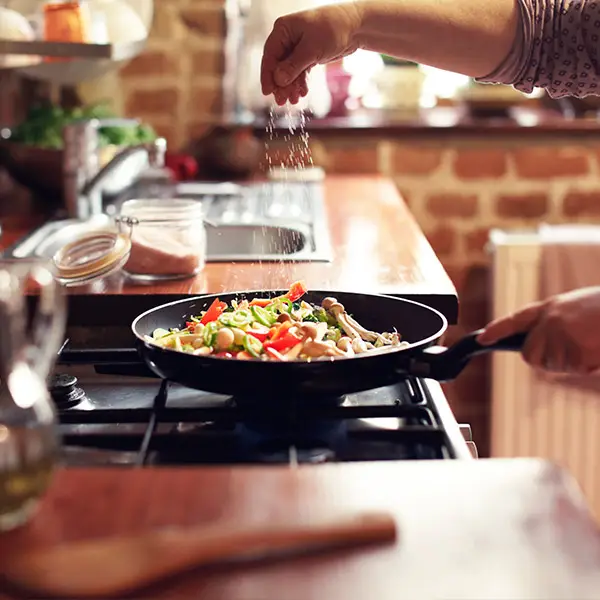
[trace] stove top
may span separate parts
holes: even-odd
[[[317,403],[300,401],[280,407],[237,403],[234,398],[195,390],[155,378],[141,363],[132,362],[132,350],[73,350],[65,348],[48,385],[58,411],[66,465],[127,465],[132,466],[161,465],[310,464],[329,462],[471,458],[471,453],[438,382],[409,378],[393,386],[371,390]],[[282,384],[282,397],[287,392]]]

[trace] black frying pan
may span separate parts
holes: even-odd
[[[158,347],[143,339],[157,328],[185,328],[185,322],[208,308],[216,297],[229,304],[233,299],[279,296],[287,292],[283,290],[268,292],[243,292],[232,294],[217,294],[186,299],[159,306],[138,316],[132,324],[132,329],[137,339],[139,352],[150,369],[164,379],[203,391],[249,398],[282,401],[295,398],[318,397],[338,397],[346,394],[391,385],[407,374],[446,382],[458,376],[472,357],[478,354],[495,350],[517,351],[521,349],[525,338],[525,333],[502,340],[493,346],[483,347],[476,342],[476,331],[449,348],[432,347],[449,326],[444,316],[434,309],[413,301],[386,296],[355,293],[312,291],[302,299],[320,305],[325,297],[334,296],[357,321],[367,329],[380,332],[391,331],[395,328],[410,346],[372,355],[367,354],[328,361],[294,362],[250,361],[192,355]]]

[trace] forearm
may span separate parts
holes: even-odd
[[[511,50],[520,31],[521,14],[517,0],[357,0],[356,5],[360,15],[360,26],[356,37],[361,48],[400,57],[427,65],[476,77],[483,77],[497,69]]]

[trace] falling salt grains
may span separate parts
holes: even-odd
[[[273,174],[274,168],[279,171],[278,178],[284,181],[288,180],[289,169],[293,169],[297,175],[306,168],[314,165],[309,143],[309,135],[306,129],[308,120],[303,108],[296,112],[291,104],[287,103],[282,116],[282,120],[287,132],[281,136],[277,130],[276,123],[278,118],[275,105],[270,106],[266,127],[265,149],[267,172]],[[282,145],[285,149],[281,150]]]
[[[288,211],[292,216],[295,212],[294,206],[289,206],[286,212],[285,198],[294,198],[290,186],[289,168],[295,171],[295,180],[301,180],[301,172],[314,165],[309,143],[309,135],[306,130],[307,118],[304,110],[300,109],[296,116],[291,105],[287,102],[282,120],[288,131],[280,137],[276,125],[278,117],[275,105],[270,106],[266,127],[265,149],[267,172],[274,176],[274,170],[279,169],[276,178],[281,182],[281,186],[277,186],[277,199],[273,198],[273,204],[283,211],[281,217]],[[283,288],[295,275],[292,268],[292,263],[287,262],[281,257],[278,262],[270,267],[271,275],[277,275],[276,279],[281,279]],[[280,152],[278,142],[288,150]]]
[[[267,165],[267,170],[272,172],[273,164],[272,165],[273,158],[270,151],[271,149],[271,144],[277,136],[275,129],[275,119],[276,119],[274,106],[272,105],[269,110],[269,113],[266,126],[267,140],[266,138],[264,143],[265,149],[265,154]]]
[[[300,122],[299,125],[299,136],[301,141],[300,148],[300,154],[302,158],[307,161],[304,164],[308,163],[312,168],[314,164],[309,144],[309,135],[306,129],[308,123],[308,119],[304,110],[301,110],[299,117]]]

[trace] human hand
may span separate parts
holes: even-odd
[[[477,341],[484,345],[490,345],[505,337],[522,332],[529,332],[523,349],[523,357],[531,366],[548,371],[581,375],[589,374],[600,369],[600,287],[590,287],[558,295],[541,302],[534,303],[511,315],[496,320],[489,324],[479,336]]]
[[[355,36],[359,28],[361,20],[360,10],[354,2],[346,2],[341,4],[326,6],[316,9],[297,12],[280,17],[275,21],[273,29],[265,43],[261,67],[261,84],[263,95],[273,94],[278,105],[283,105],[289,100],[293,105],[308,93],[307,74],[314,65],[328,63],[353,53],[359,46]]]

